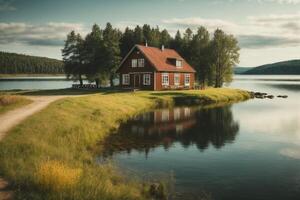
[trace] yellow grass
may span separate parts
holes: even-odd
[[[0,114],[4,114],[3,113],[16,108],[26,105],[32,102],[32,101],[28,99],[21,96],[15,95],[8,95],[4,94],[6,95],[0,95]]]
[[[51,190],[57,192],[64,190],[67,188],[70,188],[77,184],[82,173],[82,169],[77,169],[71,168],[68,166],[59,161],[51,160],[53,161],[45,161],[40,164],[37,169],[36,176],[36,180],[39,186],[47,190]]]

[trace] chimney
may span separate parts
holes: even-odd
[[[145,46],[148,47],[148,44],[146,39]]]
[[[164,45],[162,45],[161,50],[164,51]]]

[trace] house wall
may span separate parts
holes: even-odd
[[[195,73],[187,73],[181,72],[177,74],[180,74],[180,81],[179,86],[175,86],[174,83],[174,72],[156,72],[155,74],[156,80],[156,84],[155,89],[158,90],[178,89],[191,89],[194,87],[195,77]],[[164,73],[168,73],[169,75],[169,86],[162,86],[162,74]],[[184,87],[184,78],[185,74],[190,74],[190,86],[186,87],[185,85]]]
[[[120,83],[121,87],[126,88],[134,88],[135,84],[134,84],[139,78],[139,87],[137,88],[148,90],[154,90],[154,73],[155,71],[153,66],[152,65],[144,56],[138,49],[135,49],[127,58],[124,62],[122,66],[119,71],[120,75]],[[144,58],[144,67],[132,67],[132,59],[141,59],[139,58]],[[122,74],[129,74],[130,76],[130,85],[122,85]],[[143,78],[144,74],[150,74],[151,84],[149,85],[144,85],[143,82]]]

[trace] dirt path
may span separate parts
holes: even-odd
[[[0,141],[3,139],[9,130],[21,122],[26,118],[31,115],[41,110],[46,107],[51,103],[59,99],[67,97],[71,97],[69,96],[26,96],[26,98],[33,100],[33,102],[23,107],[12,110],[0,115]],[[7,181],[6,181],[0,177],[0,200],[11,200],[12,198],[12,192],[9,188]]]

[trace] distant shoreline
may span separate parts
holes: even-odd
[[[0,78],[4,78],[17,77],[51,77],[53,76],[62,77],[64,76],[65,78],[65,74],[0,74]]]

